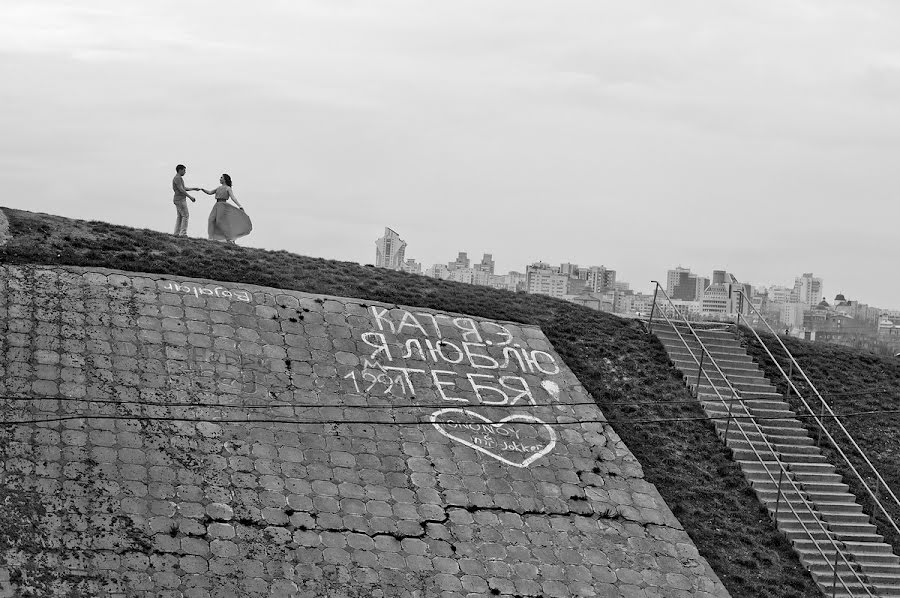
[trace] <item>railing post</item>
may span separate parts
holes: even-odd
[[[835,558],[833,568],[834,571],[833,576],[832,594],[832,598],[835,598],[836,594],[836,587],[838,575],[837,569],[838,563],[838,549],[836,544],[835,549]]]
[[[699,398],[699,388],[700,380],[703,369],[703,367],[706,351],[701,348],[701,357],[695,386],[696,388],[696,397]]]
[[[651,312],[648,324],[648,332],[652,335],[652,329],[653,319],[659,287],[659,283],[657,283],[654,292],[654,296],[652,305]]]
[[[729,406],[727,414],[727,420],[725,433],[724,440],[728,447],[728,435],[732,419],[732,411],[734,402],[736,399],[736,395],[733,394],[731,399],[729,402]]]
[[[778,518],[782,493],[782,481],[784,472],[784,468],[779,459],[775,462],[779,463],[780,468],[778,484],[777,489],[777,494],[775,514],[775,524],[777,529],[778,523]]]
[[[821,442],[822,431],[825,425],[824,418],[824,399],[821,405],[819,421],[819,427],[817,431],[817,435],[816,446],[819,447]]]
[[[877,525],[877,511],[879,499],[880,489],[880,478],[876,477],[876,487],[872,504],[872,517],[873,523]]]
[[[789,363],[788,381],[787,394],[787,398],[790,398],[792,391],[792,385],[791,383],[792,379],[793,359]]]

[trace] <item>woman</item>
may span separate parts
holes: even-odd
[[[210,240],[224,240],[229,243],[235,243],[234,239],[244,236],[250,233],[252,229],[252,224],[244,212],[242,207],[234,195],[232,188],[232,178],[227,174],[221,174],[219,187],[213,191],[201,189],[204,193],[215,196],[216,202],[209,216],[208,223],[208,235]],[[236,209],[227,203],[230,198],[240,209]]]

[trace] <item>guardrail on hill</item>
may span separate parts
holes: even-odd
[[[900,509],[900,501],[883,477],[846,428],[841,420],[824,399],[790,351],[755,306],[748,300],[746,302],[770,332],[788,357],[791,369],[799,373],[819,402],[820,414],[818,415],[797,388],[789,374],[785,372],[757,331],[749,323],[746,317],[739,312],[737,322],[743,320],[779,371],[788,384],[790,389],[796,394],[820,430],[829,441],[865,489],[872,501],[874,506],[878,508],[900,537],[900,528],[885,508],[880,499],[880,494],[882,487],[896,506]],[[875,477],[876,482],[874,492],[872,489],[838,444],[823,422],[827,413],[828,419],[833,420]],[[740,299],[743,303],[743,294]]]
[[[696,355],[678,328],[671,320],[664,309],[658,312],[673,329],[689,354],[698,367],[698,399],[699,397],[699,378],[703,375],[721,403],[728,410],[726,428],[723,438],[727,446],[729,429],[732,420],[748,420],[753,425],[778,467],[778,476],[777,480],[739,421],[736,428],[743,437],[771,481],[777,488],[777,501],[774,521],[777,527],[778,521],[777,517],[780,507],[783,493],[782,482],[786,480],[824,535],[826,543],[830,543],[834,551],[833,560],[823,551],[791,501],[785,500],[786,505],[824,561],[830,564],[833,572],[832,595],[834,596],[839,583],[850,596],[856,596],[838,573],[839,559],[845,565],[868,596],[875,596],[847,558],[839,542],[835,540],[832,533],[824,525],[812,504],[808,501],[792,478],[776,449],[768,439],[755,417],[751,415],[740,392],[734,387],[709,352],[692,325],[677,308],[659,282],[654,280],[656,287],[647,329],[652,333],[653,318],[658,296],[660,292],[672,308],[674,313],[679,315],[693,337],[699,345],[701,353],[700,360]],[[726,384],[731,394],[731,399],[725,399],[703,366],[704,356]],[[733,415],[732,408],[736,402],[747,415]]]

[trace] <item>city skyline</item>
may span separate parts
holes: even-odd
[[[824,276],[815,276],[817,286],[803,286],[804,302],[813,306],[823,300],[831,303],[837,296],[845,296],[849,300],[859,301],[885,311],[900,311],[895,305],[878,305],[851,290],[835,289],[829,297],[830,288],[824,284]],[[524,274],[531,266],[541,263],[551,264],[574,265],[589,268],[598,266],[592,262],[577,262],[570,260],[553,261],[542,259],[537,259],[509,269],[495,267],[497,255],[492,252],[483,252],[484,257],[491,259],[491,274]],[[654,278],[665,289],[670,287],[671,280],[666,279],[675,271],[682,270],[692,273],[695,279],[699,274],[700,280],[706,280],[707,286],[715,276],[716,272],[731,272],[725,268],[715,267],[704,272],[679,264],[666,267],[667,276],[658,276]],[[793,276],[791,280],[783,281],[768,280],[764,281],[754,281],[737,278],[742,285],[750,285],[753,289],[792,288],[803,278],[812,277],[812,273],[804,271]],[[416,256],[408,257],[408,261],[418,263],[418,271],[407,268],[397,268],[428,276],[439,277],[434,270],[437,266],[452,264],[453,260],[440,261],[429,264]],[[628,284],[634,293],[652,292],[654,287],[650,281],[644,286],[626,276],[615,267],[610,267],[614,278],[618,275],[619,282]],[[456,260],[465,259],[472,261],[474,255],[467,251],[456,251]],[[385,231],[392,231],[400,241],[399,233],[394,232],[391,228],[385,227]],[[472,279],[461,279],[457,282],[473,283]],[[405,240],[401,240],[405,249],[409,245]],[[710,277],[702,276],[708,272]]]

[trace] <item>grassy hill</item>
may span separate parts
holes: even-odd
[[[644,468],[647,479],[655,485],[734,598],[794,598],[819,596],[817,589],[785,541],[776,530],[697,404],[693,403],[677,371],[671,365],[661,344],[635,322],[545,297],[520,294],[443,281],[355,264],[300,256],[281,251],[264,251],[193,239],[176,238],[157,232],[5,209],[15,239],[0,251],[0,262],[91,266],[238,282],[416,306],[538,325],[595,400]]]

